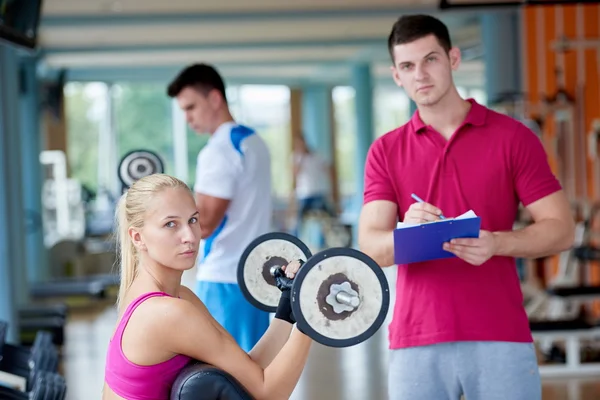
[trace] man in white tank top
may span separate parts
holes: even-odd
[[[243,252],[249,243],[258,236],[270,231],[272,215],[270,154],[265,142],[253,129],[236,123],[231,115],[227,102],[224,84],[218,72],[210,66],[201,64],[191,66],[182,71],[169,86],[168,95],[177,99],[178,104],[185,113],[187,122],[194,131],[211,135],[208,142],[198,155],[194,188],[202,233],[202,243],[197,265],[197,284],[196,293],[216,320],[231,334],[245,351],[251,350],[269,326],[269,314],[254,307],[244,297],[237,283],[237,266]]]

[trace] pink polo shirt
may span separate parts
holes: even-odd
[[[398,204],[398,217],[401,222],[404,214],[412,203],[411,192],[440,208],[446,217],[455,217],[472,209],[482,220],[482,229],[490,231],[510,231],[516,218],[519,202],[527,205],[562,188],[550,169],[545,151],[539,138],[523,124],[505,115],[492,111],[470,99],[472,106],[464,122],[448,141],[431,127],[424,124],[416,112],[409,122],[377,139],[370,148],[365,168],[364,204],[376,200],[386,200]],[[494,257],[479,267],[454,258],[398,266],[395,303],[392,322],[388,328],[391,349],[456,341],[497,341],[528,342],[532,339],[514,259],[510,257]]]

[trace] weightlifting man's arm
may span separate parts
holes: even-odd
[[[199,214],[199,223],[201,230],[201,235],[202,239],[205,239],[211,235],[218,227],[222,222],[230,203],[230,199],[226,199],[203,194],[199,193],[195,193],[196,204]]]
[[[196,204],[199,214],[199,224],[201,228],[201,237],[205,239],[212,235],[223,222],[226,212],[235,193],[236,184],[241,171],[240,160],[230,156],[227,148],[220,148],[216,146],[203,149],[198,157],[196,172],[196,181],[194,187]]]
[[[394,252],[393,231],[397,224],[397,205],[391,201],[381,200],[374,200],[364,205],[361,211],[359,222],[358,239],[359,249],[370,257],[382,267],[385,267],[394,265]]]

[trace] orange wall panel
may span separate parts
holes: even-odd
[[[536,105],[540,100],[539,96],[538,81],[537,79],[539,66],[538,57],[536,57],[537,39],[532,27],[536,26],[536,9],[533,7],[526,7],[524,10],[523,17],[525,37],[524,39],[525,43],[523,52],[527,55],[523,57],[524,63],[523,67],[524,83],[524,91],[526,92],[528,101]]]
[[[554,97],[559,89],[565,90],[576,102],[576,110],[574,116],[575,126],[573,132],[569,132],[568,139],[576,157],[574,171],[574,195],[570,200],[583,200],[589,203],[600,203],[600,182],[593,178],[594,165],[587,155],[588,136],[594,120],[600,119],[600,87],[599,82],[600,63],[600,45],[585,49],[581,47],[559,52],[553,48],[553,43],[563,37],[574,40],[586,38],[600,41],[600,6],[596,4],[577,5],[535,6],[525,6],[522,10],[522,26],[524,49],[523,75],[524,89],[529,105],[529,117],[539,117],[543,111],[543,98]],[[558,163],[552,143],[557,131],[552,116],[546,116],[543,125],[543,137],[552,169],[557,174]],[[600,268],[597,263],[591,263],[590,268],[590,278],[593,283],[600,284]],[[551,264],[551,270],[556,273],[556,258]]]

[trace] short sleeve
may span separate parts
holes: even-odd
[[[220,149],[216,146],[206,147],[198,154],[196,169],[196,178],[194,187],[194,191],[198,193],[218,198],[229,199],[233,197],[238,177],[238,164],[227,155],[226,149]]]
[[[541,141],[535,133],[524,125],[519,123],[517,131],[515,136],[511,142],[513,150],[511,156],[514,184],[519,200],[526,206],[542,198],[562,189],[561,184],[553,173],[550,167],[547,154]]]
[[[376,140],[371,146],[368,152],[365,167],[363,204],[367,204],[369,202],[377,200],[384,200],[396,202],[396,196],[392,183],[392,178],[389,171],[385,152],[381,140]]]

